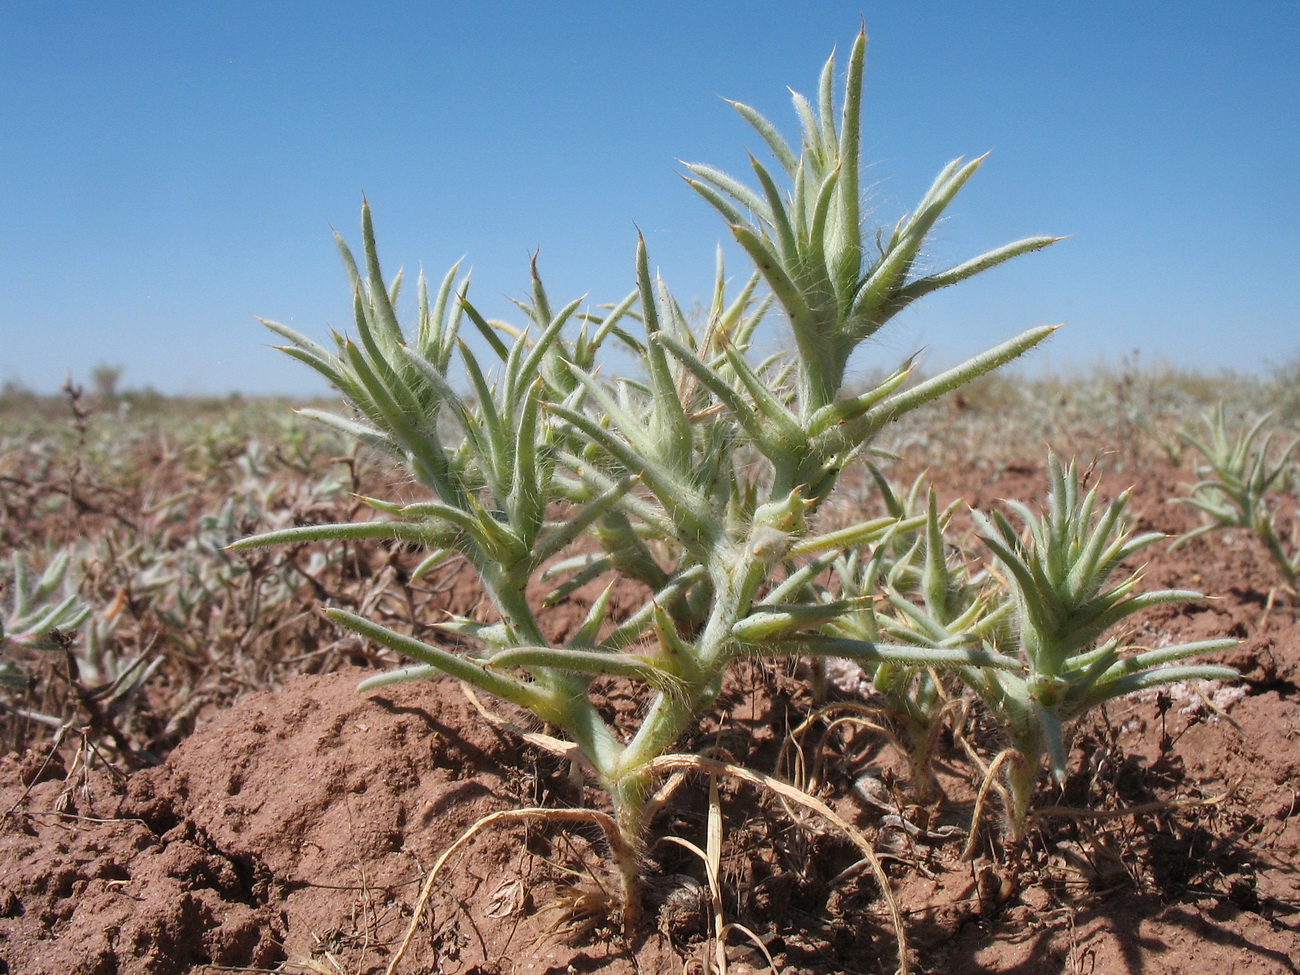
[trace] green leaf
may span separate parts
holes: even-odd
[[[750,161],[768,201],[768,222],[775,231],[783,264],[792,265],[798,261],[798,242],[781,194],[769,173],[752,155]]]
[[[748,253],[789,316],[798,336],[808,335],[812,320],[810,308],[804,296],[782,266],[779,257],[768,242],[761,238],[750,228],[742,224],[733,224],[731,229],[737,241]]]
[[[863,441],[887,422],[918,408],[928,402],[1012,361],[1051,335],[1060,326],[1042,326],[1029,330],[1014,338],[967,360],[961,364],[894,396],[875,407],[862,416],[827,433],[827,444],[843,445],[838,449],[846,449]]]
[[[550,701],[533,685],[523,683],[452,653],[397,632],[349,612],[333,608],[325,611],[329,618],[392,650],[423,663],[486,692],[544,715],[550,710]],[[359,690],[368,690],[383,678],[370,678],[359,685]]]
[[[911,218],[905,222],[901,236],[896,244],[892,245],[859,286],[849,314],[852,319],[862,318],[891,298],[902,286],[915,258],[925,241],[930,231],[952,199],[983,161],[983,156],[964,164],[960,158],[948,164],[936,179]]]
[[[466,313],[497,356],[504,362],[509,358],[509,351],[490,324],[469,301],[464,300],[460,303]]]
[[[793,178],[799,166],[798,156],[781,136],[775,126],[756,110],[740,102],[728,100],[729,104],[757,131],[789,176]]]
[[[1043,249],[1066,238],[1041,236],[1028,238],[1001,246],[946,270],[914,280],[902,287],[888,304],[888,313],[893,315],[916,300],[942,288],[958,283],[1020,255]]]
[[[228,549],[243,549],[282,544],[298,544],[315,541],[374,539],[390,539],[424,545],[443,545],[455,536],[455,526],[449,529],[433,525],[375,519],[367,522],[339,523],[302,526],[260,533],[240,539],[229,545]]]
[[[685,164],[687,168],[702,180],[734,199],[743,208],[749,211],[761,222],[771,225],[773,221],[773,214],[767,202],[747,186],[734,178],[710,166],[699,164]]]
[[[503,669],[511,667],[548,668],[591,676],[617,676],[640,680],[658,689],[666,689],[680,686],[681,682],[679,675],[644,657],[629,654],[611,653],[595,650],[584,650],[544,647],[517,647],[498,652],[488,659],[487,665],[495,669]]]
[[[755,642],[819,626],[850,613],[858,612],[872,603],[872,596],[863,596],[852,599],[805,605],[785,605],[765,604],[733,625],[731,634],[742,643]]]
[[[563,522],[561,527],[547,534],[535,549],[534,560],[540,566],[575,541],[593,525],[611,511],[640,481],[639,477],[628,475],[613,483],[609,487],[586,504],[572,517]]]
[[[379,316],[379,325],[386,340],[392,348],[403,343],[404,338],[388,293],[385,289],[379,262],[371,213],[368,203],[363,200],[362,217],[363,249],[367,268],[369,301]]]

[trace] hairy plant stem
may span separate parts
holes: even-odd
[[[600,716],[587,696],[587,681],[578,675],[550,668],[530,668],[536,682],[547,688],[554,703],[554,711],[546,716],[567,733],[590,763],[602,788],[609,794],[620,842],[611,843],[611,853],[618,876],[625,933],[630,937],[638,930],[643,911],[640,878],[646,828],[645,807],[650,781],[638,765],[630,766],[626,761],[627,748],[617,739],[612,728]],[[489,594],[502,618],[509,621],[524,641],[543,647],[548,644],[525,597],[526,580],[513,579],[490,564],[480,573]]]
[[[1258,514],[1255,518],[1255,531],[1265,544],[1275,564],[1284,577],[1288,585],[1294,589],[1300,576],[1300,559],[1287,552],[1274,526],[1272,519]]]
[[[612,802],[615,822],[621,839],[612,852],[619,879],[625,933],[631,938],[638,930],[642,913],[641,871],[647,825],[645,814],[650,778],[642,771],[609,782],[606,786]]]
[[[544,716],[571,736],[602,777],[609,777],[611,771],[619,767],[624,749],[611,728],[600,716],[586,694],[588,681],[581,675],[551,668],[530,668],[536,682],[544,687],[554,709]],[[485,587],[499,612],[518,632],[523,641],[539,646],[547,646],[547,641],[525,596],[526,580],[513,579],[511,573],[500,573],[498,567],[488,565],[482,573]],[[624,836],[635,844],[635,839],[625,831]],[[611,783],[617,780],[610,776]]]
[[[624,751],[619,766],[623,775],[635,774],[646,764],[668,751],[681,736],[687,727],[716,697],[720,690],[722,675],[739,648],[730,630],[747,613],[756,587],[741,585],[736,575],[747,577],[753,575],[742,562],[741,571],[716,568],[709,573],[713,580],[714,600],[709,620],[693,646],[694,659],[677,661],[685,670],[686,686],[657,692],[638,731]],[[733,545],[718,545],[716,551],[728,553],[717,557],[719,563],[738,554]]]
[[[616,857],[624,899],[625,922],[632,928],[640,911],[639,856],[644,846],[646,798],[651,781],[645,770],[655,760],[668,753],[693,721],[718,696],[724,671],[739,650],[731,628],[749,611],[753,598],[767,571],[762,560],[749,556],[732,543],[720,541],[714,544],[710,576],[713,581],[714,598],[709,619],[693,646],[693,660],[678,660],[684,671],[685,686],[657,692],[634,738],[626,745],[604,784],[609,792],[627,855]],[[599,772],[603,770],[601,761],[594,762]]]
[[[1028,826],[1030,807],[1037,785],[1039,766],[1036,756],[1041,753],[1041,746],[1014,746],[1008,761],[1007,782],[1009,797],[1009,807],[1007,811],[1009,838],[1012,843],[1018,843],[1024,839]],[[1030,751],[1026,752],[1025,747],[1030,747]]]

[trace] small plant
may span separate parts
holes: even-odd
[[[1050,488],[1046,518],[1017,502],[1007,502],[1023,526],[1020,531],[1000,511],[988,516],[973,512],[981,539],[993,554],[1013,601],[1016,642],[1012,654],[1019,664],[1015,669],[961,667],[960,673],[1009,736],[1007,784],[1010,797],[1009,820],[1013,839],[1023,837],[1043,755],[1058,782],[1065,779],[1067,758],[1064,724],[1097,706],[1131,692],[1183,680],[1233,680],[1239,675],[1229,667],[1208,664],[1173,665],[1173,661],[1230,648],[1235,640],[1214,640],[1152,648],[1129,645],[1123,635],[1106,636],[1120,622],[1152,606],[1201,599],[1201,593],[1185,590],[1136,591],[1142,574],[1122,570],[1124,561],[1165,536],[1155,532],[1132,536],[1123,521],[1127,490],[1103,509],[1098,504],[1096,487],[1083,494],[1076,465],[1064,469],[1054,455],[1049,460]]]
[[[9,617],[0,623],[0,653],[13,649],[60,654],[67,691],[60,710],[52,714],[26,708],[8,708],[17,716],[63,733],[82,712],[90,732],[111,739],[124,758],[135,763],[157,763],[156,757],[133,748],[118,724],[134,703],[141,687],[163,661],[160,657],[141,652],[128,660],[114,645],[113,632],[125,602],[120,595],[100,613],[95,613],[67,578],[71,554],[65,549],[50,560],[39,579],[35,579],[24,557],[16,552],[13,558],[13,600]],[[0,659],[0,684],[28,688],[34,680],[21,662]]]
[[[627,924],[635,924],[648,791],[667,754],[717,695],[736,657],[831,653],[871,664],[1020,666],[998,652],[899,645],[820,634],[817,628],[860,611],[861,600],[828,598],[813,580],[847,551],[885,538],[897,521],[889,516],[823,531],[816,512],[835,489],[839,473],[887,423],[1017,357],[1047,337],[1052,327],[1035,328],[950,370],[909,387],[910,362],[864,392],[845,395],[848,359],[898,312],[922,296],[1053,242],[1048,236],[1023,239],[938,273],[917,274],[917,261],[931,229],[982,160],[955,161],[944,169],[912,215],[879,233],[864,229],[861,211],[859,133],[865,35],[853,44],[839,119],[832,104],[833,57],[821,73],[817,106],[795,94],[803,141],[795,149],[753,108],[735,105],[771,149],[791,189],[754,160],[758,191],[708,166],[690,164],[690,184],[720,212],[757,269],[731,297],[720,260],[707,323],[690,325],[665,284],[652,275],[643,241],[636,249],[634,290],[600,312],[582,311],[581,299],[553,306],[534,265],[526,329],[489,321],[467,300],[468,282],[454,267],[432,292],[420,278],[415,328],[404,330],[396,317],[401,273],[388,283],[381,273],[369,208],[362,206],[363,263],[338,241],[354,293],[355,337],[335,336],[332,350],[278,323],[265,323],[288,341],[283,350],[323,374],[357,411],[353,417],[304,412],[399,461],[430,497],[410,504],[367,498],[376,515],[367,521],[288,528],[245,538],[236,547],[364,538],[415,546],[426,552],[420,570],[458,554],[472,566],[495,613],[433,625],[461,639],[454,651],[340,608],[328,616],[417,663],[362,682],[361,689],[443,673],[528,710],[568,738],[564,753],[580,761],[609,796],[614,810],[612,841]],[[611,580],[581,626],[559,646],[546,637],[544,606],[590,578]],[[645,690],[639,725],[624,731],[603,719],[588,691],[596,677],[624,677]],[[795,355],[754,362],[751,337],[773,303],[756,294],[765,282],[793,332]],[[609,344],[618,344],[646,363],[644,378],[606,379],[599,366]],[[616,619],[609,610],[618,580],[632,580],[646,593],[640,609]],[[530,584],[560,577],[540,607],[525,597]],[[459,334],[469,324],[486,344],[485,362]]]
[[[863,611],[843,616],[824,627],[827,632],[857,640],[956,650],[988,644],[998,645],[1012,606],[992,585],[987,571],[973,569],[969,559],[946,539],[944,534],[956,504],[940,513],[933,490],[929,491],[923,514],[916,514],[922,481],[918,479],[905,499],[899,499],[878,469],[872,471],[891,513],[900,519],[892,533],[865,562],[857,550],[837,559],[834,565],[843,596],[865,600]],[[930,764],[948,711],[956,700],[944,687],[944,676],[933,668],[893,662],[881,662],[863,667],[889,716],[902,732],[901,746],[909,762],[911,787],[920,799],[930,798],[936,787]],[[896,541],[908,542],[899,552],[894,549]]]
[[[1234,434],[1225,420],[1225,407],[1221,404],[1203,420],[1207,435],[1203,439],[1182,431],[1179,438],[1196,450],[1205,461],[1196,466],[1201,480],[1191,487],[1191,495],[1177,500],[1190,505],[1209,517],[1205,524],[1180,538],[1176,544],[1221,528],[1245,528],[1261,539],[1287,586],[1294,592],[1300,572],[1300,546],[1294,530],[1285,537],[1278,519],[1279,501],[1290,496],[1297,483],[1297,469],[1294,454],[1300,438],[1294,439],[1276,454],[1271,449],[1275,432],[1264,432],[1272,416],[1267,413]]]
[[[92,612],[74,588],[66,584],[70,555],[65,549],[49,560],[40,576],[36,577],[23,554],[15,552],[12,557],[12,572],[9,584],[10,594],[10,608],[6,617],[0,621],[0,652],[7,656],[12,650],[29,651],[59,651],[64,645],[60,635],[72,634],[85,622]],[[0,683],[21,687],[28,685],[29,677],[23,664],[13,659],[2,659],[0,663]]]

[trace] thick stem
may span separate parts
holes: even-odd
[[[810,416],[819,409],[834,402],[842,380],[843,368],[841,364],[830,360],[832,355],[828,347],[832,345],[822,329],[814,329],[815,334],[805,335],[796,334],[796,341],[801,353],[799,357],[801,405],[805,416]]]
[[[933,769],[933,757],[943,723],[937,717],[929,722],[914,719],[905,723],[910,751],[908,758],[911,789],[918,802],[927,803],[934,799],[940,792],[939,783]]]
[[[680,661],[685,671],[686,686],[657,693],[648,710],[640,728],[623,753],[620,765],[625,774],[636,774],[649,762],[661,756],[674,745],[688,725],[713,701],[720,689],[722,675],[735,653],[735,641],[731,634],[732,628],[748,611],[761,576],[756,570],[761,563],[730,546],[719,544],[712,560],[722,567],[711,567],[709,575],[713,583],[714,598],[707,624],[686,653],[692,659]]]
[[[619,842],[611,842],[613,858],[619,876],[620,894],[623,908],[625,936],[634,937],[640,925],[643,909],[641,894],[642,886],[640,878],[646,826],[645,813],[648,780],[643,774],[629,774],[608,785],[619,835]]]
[[[1038,775],[1038,762],[1027,755],[1021,748],[1017,747],[1012,753],[1008,764],[1007,779],[1010,801],[1008,812],[1009,838],[1014,844],[1023,840],[1027,832],[1030,805],[1036,790]]]
[[[718,679],[712,679],[685,692],[658,692],[652,701],[639,730],[623,752],[619,766],[623,771],[621,777],[634,776],[649,762],[665,754],[680,738],[687,727],[715,697],[719,686]]]
[[[609,725],[600,715],[586,694],[586,680],[579,674],[545,667],[529,668],[539,685],[547,688],[559,699],[554,712],[547,716],[565,731],[603,778],[618,774],[617,770],[625,766],[623,760],[625,748]],[[525,596],[526,580],[514,580],[507,574],[491,571],[481,575],[485,587],[502,617],[513,625],[521,638],[540,646],[547,646],[547,641]],[[614,778],[609,786],[612,796],[617,790]]]

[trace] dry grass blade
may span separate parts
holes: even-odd
[[[909,975],[910,971],[906,934],[900,909],[887,876],[874,848],[861,831],[846,821],[820,800],[784,782],[759,772],[729,763],[694,755],[671,754],[661,756],[648,763],[647,771],[654,775],[681,769],[687,769],[715,776],[722,775],[751,784],[803,806],[825,819],[838,829],[863,853],[871,868],[887,906],[895,933],[899,962],[898,975]]]
[[[721,853],[723,832],[720,799],[717,787],[717,775],[710,775],[709,799],[706,832],[706,847],[703,851],[695,844],[682,838],[673,836],[665,837],[665,841],[681,846],[696,855],[704,863],[710,894],[714,949],[716,970],[722,975],[727,974],[727,962],[725,950],[725,933],[728,926],[725,920],[721,891]],[[705,964],[705,975],[709,975],[709,968]]]
[[[755,932],[746,926],[737,922],[730,922],[723,929],[723,935],[732,930],[738,931],[747,937],[764,957],[770,970],[776,974],[778,970],[772,955],[763,941]]]
[[[1128,817],[1181,809],[1200,808],[1220,805],[1233,795],[1241,784],[1244,778],[1240,778],[1222,792],[1214,796],[1200,799],[1181,799],[1156,801],[1118,809],[1096,810],[1079,807],[1057,806],[1048,806],[1033,810],[1031,818],[1110,819]]]
[[[722,933],[725,927],[719,875],[711,854],[694,843],[681,837],[666,836],[664,842],[679,846],[694,854],[705,866],[710,896],[710,909],[713,928],[713,942],[716,966],[721,975],[726,975],[727,968]],[[705,975],[711,975],[707,959],[703,966]]]
[[[330,953],[325,954],[332,967],[328,967],[315,959],[291,960],[287,963],[297,970],[289,975],[350,975],[346,971]]]
[[[687,772],[679,770],[673,773],[667,780],[651,797],[646,804],[646,824],[652,823],[658,813],[667,803],[685,781],[687,776]]]
[[[711,775],[709,781],[709,797],[706,839],[706,849],[712,911],[715,934],[715,950],[718,969],[721,975],[726,975],[727,967],[725,948],[725,929],[724,911],[721,893],[721,863],[723,827],[717,776]]]
[[[961,861],[970,859],[977,845],[980,821],[989,790],[993,787],[1002,788],[996,777],[1004,763],[1026,760],[1011,747],[999,753],[984,772],[983,779],[979,788],[972,813],[972,819],[969,837],[960,857]]]
[[[819,774],[823,760],[820,751],[814,759],[812,771],[808,771],[803,745],[804,735],[819,721],[830,719],[832,715],[841,715],[828,722],[823,739],[838,725],[843,724],[864,728],[880,734],[902,755],[907,755],[907,750],[888,727],[876,719],[886,719],[887,715],[882,709],[852,702],[837,702],[820,707],[787,733],[777,759],[777,770],[788,770],[789,777],[805,791],[811,792],[817,788]]]
[[[495,824],[539,819],[549,821],[594,823],[602,828],[611,846],[617,847],[621,842],[621,835],[612,817],[596,810],[572,809],[552,809],[537,807],[498,811],[478,820],[466,829],[439,857],[426,878],[412,911],[412,919],[400,945],[385,971],[385,975],[396,975],[399,966],[418,928],[419,922],[431,896],[436,880],[447,861],[482,829]]]

